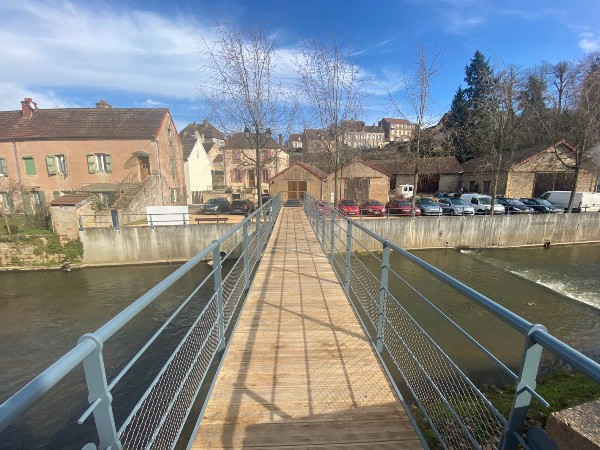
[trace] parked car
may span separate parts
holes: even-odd
[[[416,200],[416,205],[420,208],[423,215],[431,215],[440,216],[443,212],[441,207],[438,203],[431,199],[425,197],[421,197]]]
[[[394,199],[386,203],[385,207],[389,215],[413,215],[412,210],[412,200],[404,199]],[[414,216],[421,216],[421,211],[419,207],[415,205]]]
[[[247,200],[234,200],[231,204],[231,213],[236,214],[243,214],[247,215],[251,213],[255,210],[255,206],[252,201],[245,199]]]
[[[228,199],[224,198],[211,198],[203,205],[200,211],[203,214],[215,214],[225,212],[229,212],[231,208],[230,207],[230,203]]]
[[[535,212],[540,213],[562,213],[563,209],[559,207],[552,205],[549,201],[539,198],[519,198],[525,205],[532,207]]]
[[[530,213],[534,212],[533,208],[525,204],[521,201],[515,198],[497,197],[496,200],[498,203],[504,206],[506,214],[523,213]]]
[[[381,216],[385,214],[385,208],[382,202],[377,200],[369,199],[362,202],[359,207],[360,212],[362,215],[366,215]]]
[[[343,215],[359,215],[359,206],[356,200],[348,199],[341,199],[338,204],[338,208]]]
[[[443,214],[458,215],[474,215],[475,211],[473,207],[460,198],[452,197],[453,198],[447,198],[439,199],[438,204],[442,207]]]
[[[490,214],[492,210],[492,197],[488,195],[472,193],[462,194],[460,198],[471,205],[474,209],[476,214]],[[494,214],[504,214],[505,210],[504,206],[496,202],[495,201],[493,209]]]

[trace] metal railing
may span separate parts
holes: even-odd
[[[543,349],[600,383],[600,365],[549,334],[542,325],[531,323],[443,272],[368,229],[368,223],[362,224],[341,214],[329,205],[307,195],[303,205],[314,230],[361,322],[399,394],[406,393],[419,410],[441,446],[446,449],[485,448],[515,449],[520,445],[527,449],[534,448],[541,429],[524,437],[524,425],[531,398],[546,406],[550,406],[536,391],[536,381]],[[503,341],[508,343],[508,335],[513,334],[516,346],[512,369],[469,333],[459,317],[444,311],[439,302],[448,295],[448,288],[455,291],[470,301],[477,310],[499,320],[511,330]],[[469,346],[468,353],[475,353],[496,373],[516,384],[511,413],[505,418],[484,395],[477,384],[467,376],[463,361],[456,361],[455,340],[450,345],[434,338],[444,326]],[[407,270],[422,270],[436,287],[426,292],[422,285],[415,285]],[[368,249],[380,247],[377,254]],[[444,340],[450,340],[446,334]]]
[[[89,406],[81,415],[77,422],[81,425],[93,414],[98,438],[92,443],[102,449],[139,448],[173,448],[177,443],[201,388],[207,389],[211,381],[207,377],[210,368],[218,361],[240,311],[252,279],[281,207],[278,195],[230,230],[142,296],[95,332],[83,335],[76,346],[0,406],[0,441],[2,431],[55,387],[64,378],[82,366],[87,386]],[[117,332],[126,333],[128,324],[172,286],[181,281],[184,277],[192,277],[192,288],[168,318],[117,373],[109,373],[105,366],[107,350],[105,345]],[[199,311],[185,327],[178,345],[142,388],[143,394],[137,403],[122,415],[127,417],[120,423],[116,423],[113,401],[113,391],[133,370],[139,362],[153,352],[158,341],[164,334],[173,332],[171,326],[181,327],[181,312],[194,303]],[[197,265],[212,257],[212,270],[203,278],[196,281],[194,275],[198,270]],[[143,382],[136,377],[136,384]]]

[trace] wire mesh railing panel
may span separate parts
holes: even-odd
[[[449,448],[496,448],[499,441],[504,424],[488,406],[481,395],[447,359],[441,350],[407,312],[394,297],[388,294],[384,319],[383,343],[396,368],[403,378],[415,399],[429,419],[431,426],[437,433],[440,440]]]
[[[191,327],[168,362],[161,371],[123,425],[119,433],[123,448],[170,448],[176,443],[188,413],[211,363],[218,349],[219,341],[217,295],[215,294],[202,313]]]
[[[350,258],[350,277],[349,282],[352,298],[360,304],[360,308],[368,317],[372,325],[376,326],[379,318],[379,303],[380,287],[379,278],[375,276],[355,254],[352,254]]]
[[[224,312],[225,328],[227,329],[244,295],[246,287],[246,271],[243,257],[237,260],[223,281],[223,292]]]

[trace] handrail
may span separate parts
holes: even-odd
[[[226,329],[233,313],[239,304],[239,297],[243,294],[236,286],[242,286],[245,291],[248,287],[250,274],[255,268],[281,205],[280,194],[270,200],[239,223],[229,228],[225,233],[171,274],[94,332],[85,335],[76,346],[0,405],[0,433],[13,422],[16,418],[37,401],[76,368],[83,363],[90,392],[96,392],[89,399],[91,405],[81,416],[82,422],[93,412],[102,447],[117,445],[118,439],[112,417],[110,391],[121,377],[119,376],[108,386],[101,351],[104,344],[108,340],[154,301],[170,287],[176,283],[202,260],[218,257],[218,265],[209,273],[208,278],[219,272],[213,298],[218,297],[220,302],[218,318],[221,330]],[[221,279],[221,264],[230,255],[222,256],[220,251],[230,239],[238,240],[236,246],[242,246],[243,257],[236,262],[228,274]],[[224,289],[231,285],[235,287],[236,292],[227,291],[228,309],[223,313]],[[200,315],[202,318],[209,306],[211,310],[215,310],[215,304],[211,299]],[[227,278],[235,271],[234,275],[243,281],[243,287],[238,280]],[[162,370],[168,370],[167,366],[174,360],[172,356]],[[125,423],[121,428],[130,427],[131,423]],[[221,342],[219,350],[225,345]],[[252,232],[252,239],[247,235]],[[180,388],[175,395],[180,395]]]

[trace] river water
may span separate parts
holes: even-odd
[[[76,344],[82,334],[92,332],[177,268],[173,265],[86,268],[69,272],[42,272],[0,273],[0,404]],[[600,353],[600,244],[572,246],[552,246],[548,249],[536,248],[456,251],[452,250],[418,251],[417,255],[532,322],[545,324],[551,333],[584,353],[596,358]],[[72,387],[76,382],[66,380],[52,397],[18,420],[0,436],[0,449],[41,447],[62,448],[81,448],[83,441],[81,436],[90,431],[93,419],[81,427],[71,425],[85,403],[85,393]],[[523,344],[520,337],[511,335],[500,325],[491,325],[478,308],[450,292],[439,297],[440,287],[430,282],[407,264],[404,274],[448,307],[450,315],[484,341],[485,345],[498,352],[509,365],[515,363]],[[164,320],[193,284],[192,280],[184,280],[159,302],[153,304],[127,332],[115,337],[109,368],[130,357],[127,348],[146,340],[156,326]],[[470,352],[452,344],[449,351],[468,363]],[[433,325],[432,335],[442,341],[450,340]],[[135,379],[131,379],[125,389],[135,390]],[[62,398],[71,398],[77,394],[78,400],[69,400],[68,404],[61,403]],[[478,364],[469,371],[477,377]],[[518,351],[508,351],[513,346]]]

